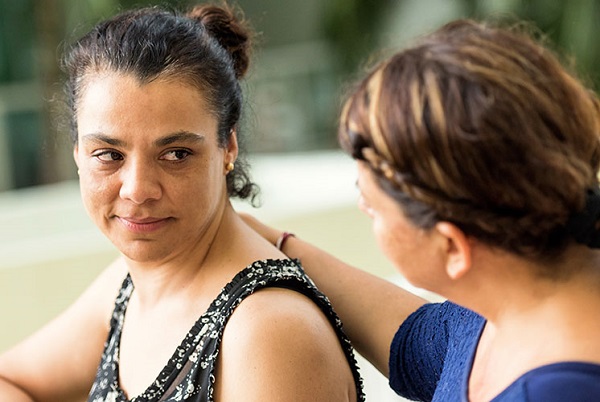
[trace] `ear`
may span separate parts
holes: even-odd
[[[458,280],[468,272],[471,268],[472,246],[464,232],[455,225],[451,223],[442,221],[435,224],[435,229],[439,235],[441,235],[445,242],[446,264],[446,271],[449,277],[454,280]]]
[[[73,157],[76,164],[79,169],[78,151],[78,145],[75,145],[73,151]]]
[[[232,129],[228,144],[227,143],[225,158],[225,162],[228,163],[233,163],[236,161],[238,154],[239,150],[238,146],[236,129]]]

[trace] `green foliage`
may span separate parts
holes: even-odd
[[[28,24],[23,24],[24,21],[30,18],[33,13],[33,3],[29,1],[0,0],[0,83],[30,79],[34,76],[35,72],[33,60],[34,46],[34,41],[33,32]]]
[[[461,17],[481,19],[510,14],[514,19],[528,21],[538,28],[563,58],[572,62],[572,68],[592,86],[598,89],[600,85],[600,47],[594,42],[600,34],[600,0],[310,0],[207,0],[216,2],[227,1],[239,4],[252,15],[251,22],[260,26],[265,36],[262,46],[284,47],[295,42],[327,42],[327,53],[316,56],[327,68],[308,77],[308,84],[294,75],[285,76],[285,71],[277,71],[274,77],[264,79],[263,95],[295,97],[296,101],[276,102],[282,114],[282,127],[294,127],[294,119],[284,113],[292,111],[305,114],[306,118],[296,119],[305,125],[298,125],[297,142],[308,142],[313,132],[315,146],[327,146],[332,141],[322,140],[322,133],[334,132],[335,107],[331,104],[337,102],[340,82],[347,81],[348,74],[356,74],[371,56],[378,53],[385,45],[381,37],[388,34],[395,18],[401,17],[406,25],[396,26],[398,32],[412,35],[415,28],[431,29],[427,21],[445,21]],[[204,0],[0,0],[0,95],[5,97],[1,101],[12,108],[0,114],[0,136],[8,147],[0,153],[14,165],[11,172],[0,175],[0,186],[7,181],[2,179],[13,174],[12,185],[23,186],[56,181],[74,176],[74,171],[65,174],[65,158],[56,142],[65,134],[56,131],[55,120],[46,106],[60,89],[61,75],[58,64],[63,45],[78,37],[99,21],[121,10],[139,6],[162,5],[183,10]],[[265,72],[288,68],[289,64],[271,61]],[[40,153],[39,144],[43,144],[44,161],[26,164]],[[34,88],[40,88],[42,93],[37,95]],[[454,15],[447,15],[449,10],[455,10]],[[13,172],[28,172],[19,175]]]
[[[452,0],[459,11],[459,15],[447,16],[447,20],[461,17],[478,19],[495,18],[500,14],[510,14],[516,19],[530,22],[547,36],[550,44],[565,58],[572,60],[578,73],[597,88],[600,83],[600,48],[595,41],[600,34],[600,1],[592,0]],[[326,20],[326,35],[335,45],[340,56],[342,65],[346,71],[355,71],[359,63],[375,50],[378,44],[378,26],[382,24],[392,3],[388,0],[332,0]],[[405,0],[396,0],[396,4],[410,3]],[[435,7],[427,12],[436,12]],[[421,16],[416,15],[411,17],[417,19]],[[438,0],[442,2],[451,0]]]
[[[327,39],[333,42],[337,51],[336,57],[339,61],[341,70],[347,72],[353,72],[365,56],[375,49],[378,41],[377,32],[377,26],[391,5],[391,0],[329,0],[324,20],[324,29]]]

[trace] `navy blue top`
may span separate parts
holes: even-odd
[[[392,341],[390,360],[390,385],[399,395],[413,400],[446,402],[461,401],[468,401],[468,381],[476,350],[485,322],[484,318],[473,312],[450,302],[425,304],[410,316],[400,327]],[[535,401],[554,402],[575,402],[600,401],[600,365],[580,362],[562,362],[543,366],[525,373],[493,399],[493,402],[531,402]]]

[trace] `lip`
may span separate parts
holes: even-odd
[[[142,218],[128,217],[116,216],[117,220],[128,230],[133,233],[141,234],[145,234],[155,232],[161,229],[166,226],[170,218],[160,218],[152,217]]]

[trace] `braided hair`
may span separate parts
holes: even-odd
[[[399,203],[405,215],[417,227],[429,229],[441,220],[452,222],[467,234],[488,244],[522,256],[537,258],[555,258],[575,239],[571,223],[574,216],[590,210],[590,195],[598,185],[597,173],[600,161],[600,104],[597,97],[564,68],[552,52],[524,33],[467,20],[460,20],[448,24],[379,64],[352,90],[344,106],[339,129],[339,139],[342,147],[355,158],[365,161],[375,173],[380,186]],[[596,223],[600,217],[588,214],[585,223],[597,234]]]

